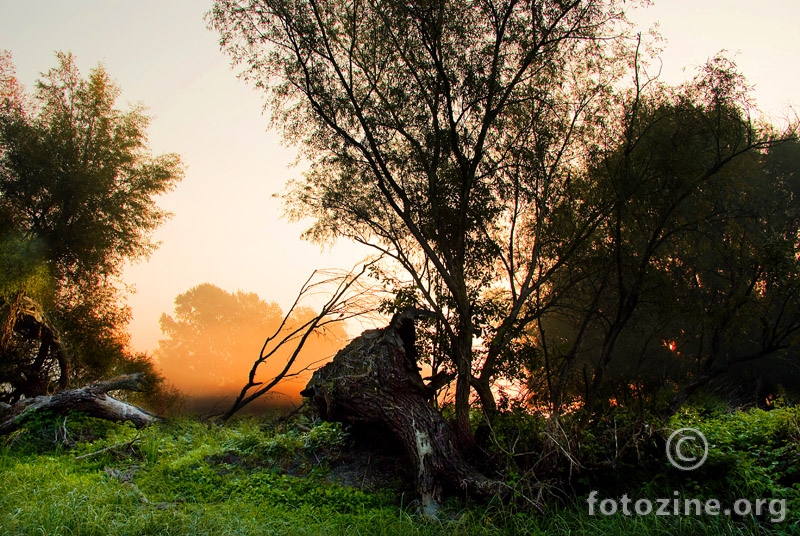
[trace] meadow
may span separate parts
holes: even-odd
[[[439,535],[596,534],[683,535],[800,534],[800,411],[796,408],[738,411],[689,408],[674,418],[670,427],[693,426],[703,431],[710,445],[707,463],[695,472],[679,472],[656,460],[657,454],[644,453],[637,462],[599,471],[580,470],[566,488],[547,483],[550,491],[536,508],[513,494],[501,500],[471,501],[456,497],[447,498],[436,519],[420,515],[414,497],[401,480],[362,478],[353,459],[353,442],[346,428],[301,417],[283,421],[273,418],[245,418],[219,425],[191,418],[172,419],[141,430],[77,415],[65,417],[43,415],[29,421],[26,427],[0,440],[0,535],[247,535],[254,534],[307,535]],[[772,500],[777,509],[764,515],[648,515],[624,514],[621,503],[623,491],[632,499],[674,497],[718,498],[725,505],[742,498]],[[586,499],[592,489],[599,491],[592,516]],[[598,502],[613,497],[619,511],[607,516],[612,502]],[[776,523],[779,499],[785,506],[783,519]],[[611,447],[597,443],[587,448],[596,451]],[[511,475],[509,485],[522,489]]]

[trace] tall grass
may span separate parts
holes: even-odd
[[[77,420],[72,420],[72,436],[84,438],[73,445],[55,444],[48,434],[29,433],[4,442],[0,454],[0,535],[272,535],[495,535],[543,534],[564,535],[738,535],[764,533],[800,533],[797,512],[791,512],[779,527],[753,519],[736,520],[728,517],[589,515],[585,500],[547,507],[544,512],[523,511],[498,500],[483,504],[446,503],[437,521],[417,515],[413,505],[404,505],[390,492],[373,493],[329,483],[325,478],[325,462],[314,449],[341,448],[341,431],[334,426],[305,433],[296,429],[276,430],[252,420],[216,427],[189,420],[155,426],[139,432],[124,426],[112,426]],[[97,424],[99,433],[88,433],[80,427],[91,428]],[[711,425],[723,435],[724,428],[714,421]]]

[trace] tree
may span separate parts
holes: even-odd
[[[167,214],[156,206],[154,197],[171,189],[182,176],[178,155],[170,154],[153,157],[148,154],[146,131],[149,121],[140,105],[124,113],[114,107],[121,92],[101,66],[93,69],[87,79],[82,79],[71,54],[57,53],[58,65],[40,79],[32,102],[12,102],[5,104],[12,109],[2,117],[3,172],[0,184],[4,209],[15,215],[15,229],[43,242],[46,257],[57,278],[92,279],[93,275],[117,275],[123,260],[144,257],[155,247],[148,235],[165,220]]]
[[[277,304],[264,302],[256,294],[243,292],[229,293],[214,285],[203,283],[175,297],[175,317],[162,313],[160,325],[165,338],[159,341],[159,347],[155,354],[163,372],[178,388],[187,392],[217,393],[229,390],[236,385],[242,376],[241,369],[243,364],[249,362],[252,355],[263,340],[263,332],[279,322],[282,314]]]
[[[160,341],[155,357],[163,373],[176,387],[192,397],[205,398],[236,394],[247,377],[253,363],[258,359],[268,333],[279,333],[284,336],[294,333],[297,328],[305,325],[308,319],[317,317],[312,311],[301,307],[293,310],[291,316],[285,319],[280,307],[275,303],[264,302],[257,294],[240,291],[231,293],[205,282],[175,297],[175,317],[162,313],[160,324],[165,338]],[[345,336],[342,329],[332,325],[325,334],[317,333],[309,341],[295,365],[294,372],[306,369],[309,365],[332,356]],[[291,356],[291,348],[283,347],[269,364],[261,369],[252,379],[264,384],[280,372]],[[301,387],[297,387],[286,393],[295,396]]]
[[[800,343],[800,299],[797,233],[800,223],[793,198],[793,176],[782,169],[773,153],[782,153],[793,134],[756,124],[745,81],[730,61],[718,56],[705,65],[696,79],[680,88],[668,88],[649,81],[638,85],[623,99],[618,130],[609,132],[608,144],[591,160],[592,198],[609,200],[611,209],[592,235],[552,281],[550,306],[540,318],[533,336],[530,383],[539,385],[540,400],[556,413],[577,403],[585,405],[585,419],[608,409],[610,404],[638,404],[640,409],[663,415],[676,411],[690,394],[741,363],[784,352]]]
[[[144,257],[155,248],[149,235],[168,215],[156,206],[154,197],[171,189],[183,175],[180,160],[174,153],[153,157],[148,151],[146,131],[149,120],[140,105],[124,112],[115,107],[120,91],[100,65],[83,79],[71,54],[57,53],[58,65],[42,76],[33,95],[28,97],[16,79],[9,53],[3,53],[0,62],[0,222],[0,260],[3,264],[0,304],[7,336],[2,349],[6,369],[30,368],[26,374],[40,377],[37,390],[28,391],[9,376],[0,377],[0,382],[10,397],[42,395],[52,380],[59,380],[61,387],[76,379],[97,379],[131,356],[126,352],[127,336],[123,328],[130,314],[121,302],[117,279],[125,261]],[[59,334],[60,348],[14,329],[19,315],[18,305],[25,296],[34,300]],[[55,358],[67,349],[65,359]]]
[[[363,317],[375,311],[374,287],[363,283],[364,276],[378,260],[368,260],[348,271],[315,270],[303,285],[292,305],[279,324],[269,332],[251,366],[245,383],[231,406],[222,416],[222,420],[227,420],[246,406],[269,392],[282,382],[291,379],[307,377],[309,371],[325,359],[314,359],[314,353],[309,360],[307,348],[318,354],[314,347],[319,347],[320,338],[331,346],[338,346],[344,339],[344,331],[340,324],[355,317]],[[331,295],[320,308],[318,313],[299,305],[303,300],[316,293],[323,293],[327,290]],[[266,380],[265,373],[273,377]]]
[[[289,141],[300,143],[312,165],[304,180],[291,183],[285,197],[290,216],[314,219],[306,237],[323,241],[345,236],[393,258],[377,275],[396,292],[388,312],[420,307],[436,316],[423,341],[433,366],[455,374],[455,443],[468,452],[471,445],[470,414],[473,389],[490,424],[497,407],[494,388],[499,379],[525,382],[533,394],[527,409],[544,409],[559,432],[561,416],[576,409],[577,429],[552,448],[561,455],[579,444],[582,431],[612,406],[639,404],[663,416],[733,364],[785,352],[798,344],[797,215],[781,213],[777,201],[797,187],[770,157],[792,135],[758,123],[743,78],[725,58],[713,58],[692,83],[672,89],[647,76],[643,41],[628,34],[621,3],[584,1],[344,2],[317,0],[217,0],[209,18],[224,48],[243,69],[243,77],[265,92],[272,119]],[[434,458],[446,460],[449,431],[435,420],[400,419],[393,412],[405,399],[404,416],[422,415],[401,389],[429,392],[416,371],[384,376],[400,380],[389,394],[374,385],[374,377],[418,352],[417,346],[380,353],[362,369],[353,365],[370,339],[367,333],[353,343],[355,354],[343,354],[315,375],[307,391],[320,414],[348,422],[382,422],[405,444],[412,460],[423,459],[416,432],[444,439]],[[431,493],[430,475],[445,466],[420,472],[421,493]]]
[[[618,2],[580,1],[505,2],[479,1],[416,3],[389,1],[352,2],[260,0],[218,0],[210,15],[211,24],[220,32],[222,45],[243,68],[245,78],[266,91],[273,119],[290,141],[301,142],[313,165],[304,182],[294,183],[288,197],[294,216],[316,218],[308,236],[321,240],[344,236],[391,255],[413,284],[412,299],[435,313],[444,332],[444,354],[456,374],[455,429],[463,445],[472,443],[469,417],[471,388],[475,389],[488,416],[496,409],[492,386],[510,344],[539,313],[529,305],[560,266],[595,227],[603,211],[576,205],[569,195],[582,181],[579,163],[601,124],[606,99],[628,58],[624,15]],[[562,217],[574,210],[583,215],[577,226],[567,227]]]

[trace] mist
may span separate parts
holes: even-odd
[[[154,354],[155,361],[166,379],[186,397],[185,410],[194,413],[213,413],[228,409],[247,381],[251,368],[263,351],[268,352],[273,346],[264,347],[265,340],[279,331],[284,315],[277,303],[266,302],[254,293],[239,291],[232,293],[208,283],[203,283],[176,297],[174,314],[162,314],[160,321],[163,336]],[[248,409],[248,413],[262,413],[271,409],[283,409],[301,404],[300,391],[304,388],[314,369],[329,361],[346,340],[344,328],[327,326],[323,333],[314,333],[309,337],[286,378]],[[297,339],[282,347],[260,367],[255,381],[267,382],[279,374],[296,348]],[[289,333],[300,323],[316,314],[313,310],[300,308],[288,319],[280,330],[281,334]]]

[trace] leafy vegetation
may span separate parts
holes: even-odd
[[[450,499],[435,520],[417,514],[417,505],[399,489],[371,488],[361,480],[357,486],[344,486],[333,479],[338,460],[352,445],[348,432],[335,424],[310,422],[302,417],[286,422],[242,418],[220,426],[189,419],[175,420],[140,430],[76,415],[66,419],[44,415],[28,423],[26,429],[4,439],[0,452],[0,485],[5,491],[0,498],[0,534],[232,534],[479,534],[647,534],[726,535],[760,533],[784,534],[800,529],[796,515],[800,510],[800,459],[798,455],[800,411],[795,407],[729,412],[723,406],[712,409],[692,407],[673,417],[672,427],[692,425],[704,431],[710,442],[708,463],[697,472],[686,473],[667,467],[661,448],[638,458],[636,477],[609,479],[582,488],[575,478],[575,491],[559,497],[553,488],[537,509],[520,497],[513,501],[495,499],[480,503]],[[598,490],[601,496],[670,497],[678,490],[683,497],[712,498],[732,502],[739,498],[785,498],[788,506],[786,519],[778,524],[754,517],[590,515],[585,500],[590,489]],[[525,422],[533,433],[542,432],[544,423]],[[663,441],[666,429],[650,437]]]
[[[57,65],[41,76],[32,95],[27,95],[17,81],[10,55],[3,51],[0,55],[0,322],[2,326],[0,337],[0,400],[10,402],[133,370],[146,370],[155,384],[159,376],[146,358],[129,351],[126,327],[130,314],[122,299],[122,286],[118,278],[125,262],[147,256],[155,247],[149,236],[168,216],[155,203],[155,197],[172,189],[182,176],[182,164],[177,154],[150,155],[147,140],[148,118],[140,105],[125,111],[116,107],[121,92],[101,65],[84,77],[80,74],[72,54],[57,53]]]
[[[421,534],[616,533],[727,534],[800,531],[795,515],[800,509],[800,413],[780,396],[779,382],[800,390],[784,363],[797,363],[800,340],[800,220],[797,124],[781,130],[759,119],[744,78],[728,58],[712,57],[688,83],[672,88],[647,75],[647,40],[627,31],[624,3],[617,0],[506,2],[456,0],[448,3],[217,0],[208,18],[245,77],[266,93],[273,119],[291,142],[302,143],[311,166],[304,179],[290,184],[286,199],[291,217],[313,219],[308,236],[316,240],[351,239],[381,253],[362,267],[391,298],[383,302],[383,312],[412,311],[380,335],[400,339],[396,413],[412,424],[394,429],[428,487],[416,497],[399,484],[371,486],[337,468],[356,439],[338,425],[297,421],[280,424],[241,419],[225,427],[186,419],[137,430],[78,416],[37,415],[3,440],[0,463],[2,530],[9,534],[237,534]],[[175,155],[150,156],[146,141],[147,118],[139,107],[124,112],[114,107],[120,93],[100,66],[83,79],[67,53],[27,97],[17,84],[9,55],[0,55],[0,403],[16,403],[81,382],[141,368],[160,379],[148,357],[127,350],[127,316],[116,278],[124,261],[145,256],[154,248],[148,236],[167,216],[153,201],[181,178],[181,163]],[[255,357],[248,380],[226,418],[288,374],[300,347],[314,329],[350,316],[346,305],[358,276],[345,276],[319,316],[293,307],[283,320],[279,308],[243,291],[233,295],[204,283],[177,298],[174,318],[164,315],[160,358],[170,376],[190,376],[205,392],[233,382],[239,356]],[[790,513],[779,525],[750,514],[714,517],[598,515],[585,507],[591,496],[779,501]],[[479,489],[507,491],[483,503],[457,496],[419,518],[417,500],[439,502],[440,483],[424,472],[444,450],[470,458],[492,481]],[[663,454],[672,430],[686,426],[700,429],[710,444],[703,467],[686,473],[668,465]],[[385,422],[384,391],[372,401],[347,405],[318,396],[346,422]],[[736,412],[706,396],[724,388],[763,406]],[[280,373],[258,368],[295,338],[301,340]],[[409,384],[433,417],[426,432],[408,409]],[[352,366],[329,380],[350,379],[354,393],[368,385]],[[416,355],[432,370],[424,385]],[[413,319],[426,317],[418,342]],[[371,364],[368,352],[350,355]]]

